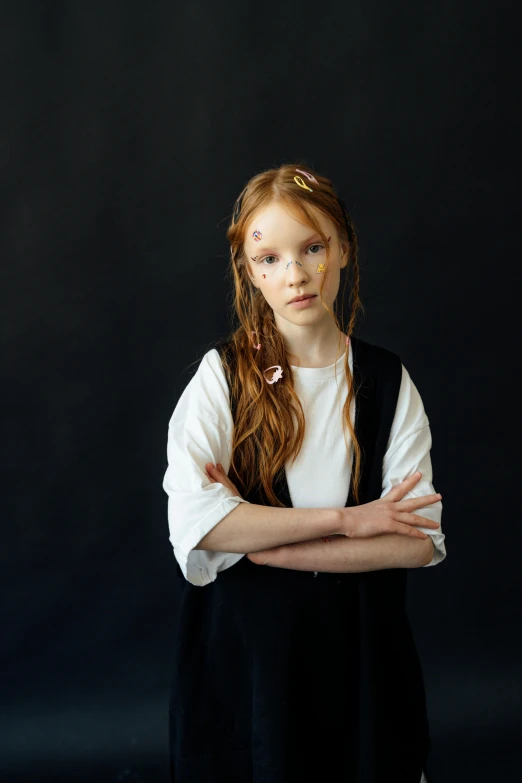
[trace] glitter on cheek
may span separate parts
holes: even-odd
[[[255,257],[251,257],[251,260],[255,262],[253,263],[257,263],[258,256],[256,255]],[[261,276],[265,279],[266,278],[266,274],[264,274]]]

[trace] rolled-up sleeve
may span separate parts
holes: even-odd
[[[215,580],[218,572],[238,562],[245,555],[236,553],[225,553],[194,549],[201,539],[239,504],[247,502],[219,483],[211,483],[206,475],[205,464],[221,462],[226,473],[230,470],[231,434],[231,416],[226,395],[215,357],[207,354],[203,359],[197,373],[185,389],[169,421],[167,447],[168,466],[163,481],[163,487],[168,496],[168,513],[169,537],[177,561],[185,578],[194,585],[203,586]]]
[[[383,465],[383,487],[381,497],[385,495],[395,486],[419,470],[423,474],[412,491],[405,495],[404,499],[420,497],[435,493],[433,482],[433,473],[430,453],[432,444],[432,437],[428,418],[425,412],[421,397],[406,369],[403,365],[401,387],[393,424]],[[436,530],[420,526],[415,527],[431,537],[434,545],[433,559],[423,567],[436,565],[446,558],[445,536],[441,526]],[[442,508],[442,500],[414,511],[414,513],[441,524]]]

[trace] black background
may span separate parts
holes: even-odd
[[[0,23],[2,98],[0,111],[3,407],[0,774],[2,781],[136,781],[168,783],[168,696],[178,591],[163,488],[168,418],[195,369],[189,365],[229,329],[226,228],[234,200],[248,178],[262,169],[300,158],[334,180],[355,221],[361,242],[362,301],[367,311],[358,334],[399,354],[421,393],[432,428],[434,487],[443,494],[443,521],[448,557],[440,566],[410,571],[409,611],[425,674],[432,739],[432,773],[437,783],[506,780],[519,771],[514,742],[520,733],[520,560],[518,399],[520,255],[515,223],[520,213],[518,28],[505,5],[472,0],[413,3],[369,0],[344,3],[97,2],[2,2]]]

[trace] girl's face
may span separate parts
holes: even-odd
[[[323,276],[326,278],[322,294],[324,301],[332,308],[339,289],[340,269],[345,267],[348,261],[347,244],[341,245],[336,225],[317,209],[314,214],[329,241],[330,260],[327,265],[326,249],[320,236],[312,228],[297,221],[280,203],[272,202],[256,214],[247,226],[244,247],[247,263],[253,285],[260,289],[267,302],[273,310],[276,324],[281,331],[286,331],[280,319],[296,325],[314,325],[331,316],[322,305],[319,293]],[[301,307],[290,304],[292,298],[310,293],[315,296],[307,306]]]

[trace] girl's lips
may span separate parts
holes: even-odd
[[[315,299],[317,295],[313,295],[313,296],[303,299],[297,301],[293,301],[289,303],[292,306],[297,309],[300,309],[311,305]]]

